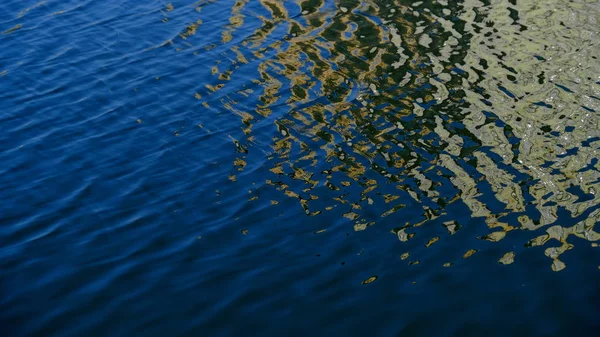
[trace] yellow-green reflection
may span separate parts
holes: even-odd
[[[243,138],[234,141],[240,155],[233,164],[237,172],[246,169],[248,150],[266,132],[271,134],[266,155],[272,177],[266,182],[297,203],[309,217],[340,207],[355,231],[364,231],[413,207],[421,207],[421,217],[411,217],[393,231],[402,243],[420,239],[426,247],[443,243],[445,236],[418,235],[429,224],[442,221],[448,237],[465,227],[445,209],[459,202],[490,231],[479,238],[493,243],[504,241],[515,231],[533,231],[528,247],[554,242],[558,245],[544,250],[556,272],[566,267],[559,257],[574,246],[573,236],[595,243],[600,237],[594,228],[600,214],[598,195],[600,176],[598,156],[600,121],[595,112],[600,108],[598,47],[597,24],[600,12],[592,3],[553,0],[541,2],[507,1],[492,6],[488,1],[426,1],[412,4],[402,1],[311,0],[292,2],[261,0],[262,14],[245,10],[249,1],[239,1],[229,10],[230,24],[222,28],[221,43],[229,46],[229,60],[215,60],[209,71],[220,81],[195,88],[195,96],[207,109],[211,100],[241,119]],[[259,75],[234,93],[220,93],[243,65],[255,67]],[[263,24],[251,33],[243,31],[248,14],[257,17]],[[189,41],[203,21],[199,20],[182,30],[181,37]],[[516,254],[511,251],[498,260],[502,264],[512,264]],[[368,209],[382,209],[377,219],[365,218]],[[559,221],[559,210],[571,217],[572,226]],[[478,250],[461,248],[463,258],[471,257]],[[361,189],[360,196],[343,192]],[[317,192],[324,185],[330,193]],[[391,184],[396,192],[384,189]],[[233,171],[230,180],[237,181]]]

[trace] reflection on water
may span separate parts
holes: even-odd
[[[429,223],[442,223],[452,235],[462,226],[448,209],[452,203],[464,203],[471,214],[490,229],[481,239],[496,242],[509,237],[512,231],[531,231],[529,246],[549,245],[545,252],[556,272],[566,266],[558,259],[578,241],[573,236],[595,243],[600,237],[594,228],[600,213],[598,195],[598,152],[600,137],[598,116],[600,67],[597,30],[600,9],[594,1],[466,1],[458,3],[453,1],[310,1],[288,2],[261,0],[264,11],[245,9],[249,1],[237,1],[231,9],[229,24],[222,29],[222,42],[232,47],[211,65],[214,82],[198,88],[196,96],[208,109],[224,108],[241,118],[242,131],[232,135],[239,154],[233,164],[241,172],[249,161],[264,155],[273,175],[265,182],[295,200],[308,216],[315,216],[339,207],[354,224],[354,230],[361,231],[389,218],[404,219],[394,231],[400,241],[419,240],[429,248],[441,237],[428,238]],[[186,39],[194,29],[187,27],[180,35],[183,40],[172,42],[176,48],[185,48],[203,39]],[[249,16],[258,17],[263,24],[251,33],[244,30],[244,19]],[[246,68],[258,68],[259,78],[246,78]],[[511,264],[516,255],[508,251],[500,261]],[[198,3],[198,17],[211,2]],[[241,86],[228,84],[241,77],[245,83]],[[370,209],[385,210],[376,214]],[[475,253],[470,249],[465,258]]]
[[[597,335],[599,234],[595,228],[600,216],[600,60],[600,3],[595,0],[424,0],[325,0],[31,1],[9,0],[0,4],[0,125],[0,267],[0,330],[7,325],[15,336],[252,335],[352,335],[420,336]]]

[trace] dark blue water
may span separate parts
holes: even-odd
[[[0,330],[3,336],[515,336],[597,336],[600,325],[600,259],[595,226],[600,213],[599,124],[600,92],[599,3],[578,0],[574,4],[510,1],[493,2],[291,1],[27,1],[7,0],[0,4],[0,143]],[[515,253],[514,263],[497,263],[508,252]]]

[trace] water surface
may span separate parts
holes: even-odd
[[[0,3],[0,197],[0,327],[11,336],[297,336],[311,335],[442,336],[597,336],[600,307],[599,235],[595,228],[600,216],[600,36],[600,3],[594,0],[502,1],[263,0],[175,1],[8,1]]]

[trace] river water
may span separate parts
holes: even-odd
[[[353,0],[43,1],[8,0],[0,4],[0,328],[4,336],[276,336],[597,336],[600,325],[600,235],[595,228],[600,216],[600,2],[593,0],[502,0],[432,1]]]

